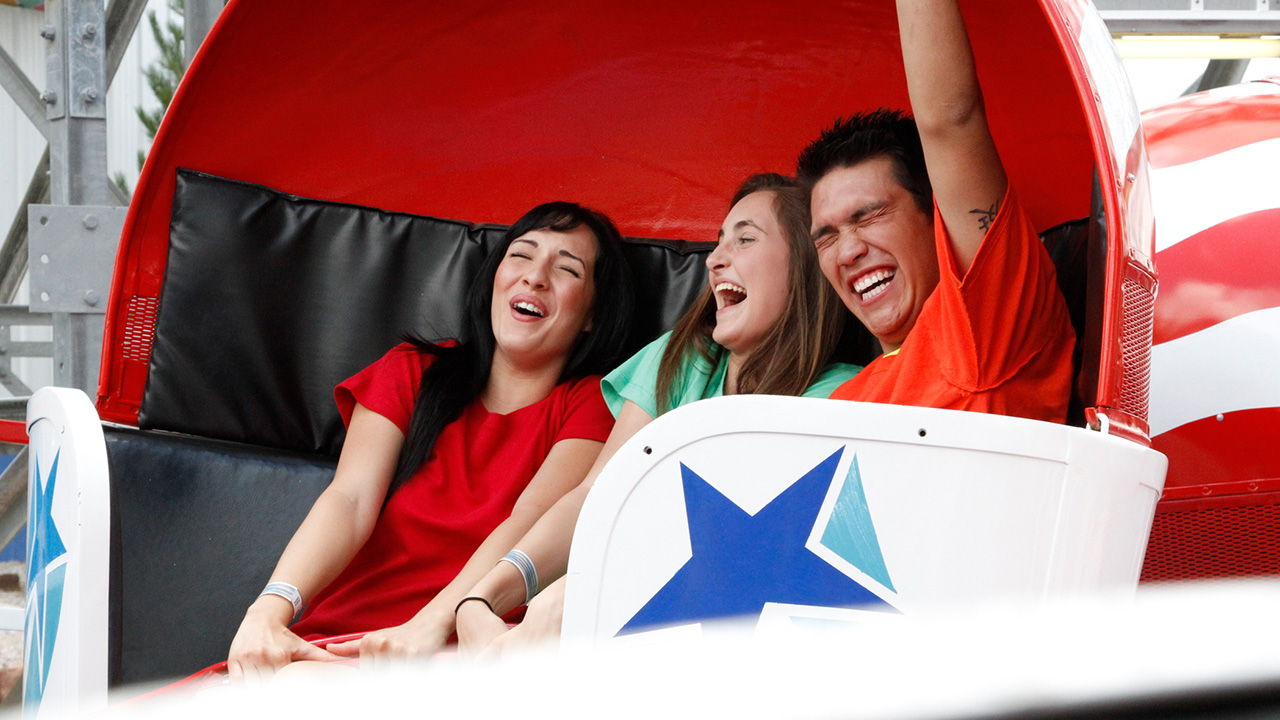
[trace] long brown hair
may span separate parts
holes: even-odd
[[[784,310],[757,344],[739,370],[733,394],[801,395],[825,367],[839,340],[844,320],[844,306],[820,271],[817,255],[809,234],[809,203],[807,193],[796,179],[773,173],[752,175],[736,190],[730,208],[752,193],[766,191],[774,195],[774,212],[788,244],[788,297]],[[676,325],[660,362],[656,386],[658,413],[671,409],[673,386],[691,364],[704,362],[713,369],[727,350],[713,342],[716,307],[714,294],[708,285]]]

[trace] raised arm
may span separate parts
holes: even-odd
[[[959,272],[963,276],[968,270],[988,229],[993,221],[1006,191],[1007,177],[990,134],[969,40],[956,0],[897,0],[898,18],[911,107],[920,133],[928,172],[941,217],[950,236]]]
[[[404,437],[392,421],[358,404],[354,407],[348,433],[332,483],[319,497],[286,548],[271,577],[271,581],[294,584],[305,599],[313,597],[345,568],[369,537],[385,499]],[[294,610],[288,599],[273,595],[261,596],[250,606],[229,650],[228,669],[231,678],[264,676],[295,660],[331,660],[333,656],[300,639],[287,629]]]
[[[395,659],[430,654],[442,647],[455,628],[455,607],[471,588],[494,567],[498,560],[514,546],[555,503],[580,484],[601,451],[602,442],[584,439],[565,439],[555,444],[535,475],[516,502],[511,515],[496,528],[477,549],[457,576],[411,619],[402,625],[367,634],[360,640],[329,646],[330,651],[343,656],[361,655],[362,663],[372,661],[374,667]]]
[[[601,471],[621,446],[653,419],[646,411],[628,400],[619,414],[614,427],[600,454],[582,482],[562,498],[513,546],[528,555],[535,565],[540,583],[544,588],[566,572],[571,540],[577,519],[588,492]],[[475,653],[481,650],[506,629],[499,616],[524,603],[526,591],[522,575],[512,564],[504,562],[494,566],[464,595],[485,598],[494,609],[491,613],[484,603],[474,601],[463,604],[457,611],[457,629],[460,645],[464,651]]]

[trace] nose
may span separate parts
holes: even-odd
[[[868,253],[868,245],[853,231],[842,231],[837,241],[837,262],[841,265],[850,265],[856,262]]]
[[[708,270],[713,270],[722,269],[728,265],[727,251],[724,249],[724,245],[717,243],[715,247],[707,257],[706,264]]]
[[[522,282],[534,288],[541,288],[546,286],[548,282],[549,270],[544,262],[535,262],[529,264],[522,277]]]

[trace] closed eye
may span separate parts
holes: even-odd
[[[558,269],[562,270],[570,274],[576,278],[581,278],[581,274],[578,269],[568,266],[558,266]]]

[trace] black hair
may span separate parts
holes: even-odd
[[[435,358],[424,371],[400,457],[387,494],[387,499],[428,460],[435,441],[446,426],[461,416],[465,408],[483,392],[489,378],[496,343],[491,322],[491,301],[496,271],[513,241],[535,230],[548,230],[565,233],[585,225],[598,241],[593,275],[594,295],[591,311],[592,330],[583,334],[572,350],[559,380],[607,372],[619,362],[629,331],[634,302],[631,280],[616,227],[603,213],[569,202],[549,202],[531,209],[506,231],[479,270],[466,296],[464,336],[457,345],[445,345],[414,336],[405,339]]]
[[[847,118],[840,118],[802,151],[797,160],[796,177],[811,190],[825,175],[834,170],[851,166],[876,157],[887,157],[893,162],[896,181],[910,193],[919,209],[931,217],[933,212],[932,190],[925,163],[920,137],[914,119],[902,111],[882,108],[874,111],[855,114]]]

